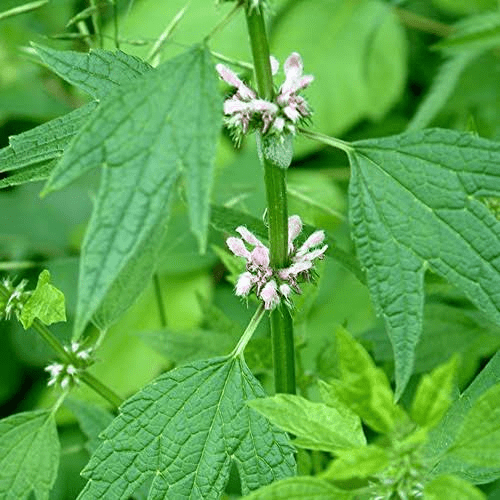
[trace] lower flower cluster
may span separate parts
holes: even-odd
[[[288,252],[291,265],[283,269],[273,270],[270,265],[270,256],[269,249],[252,233],[245,226],[239,226],[236,230],[242,238],[230,237],[226,240],[226,244],[233,254],[246,260],[246,271],[240,275],[236,283],[235,294],[242,297],[247,297],[253,290],[263,302],[265,309],[271,310],[283,301],[288,306],[292,306],[291,299],[292,292],[301,293],[299,281],[310,281],[315,260],[323,258],[328,246],[324,243],[325,235],[323,230],[313,232],[300,247],[296,247],[294,242],[302,230],[302,221],[298,215],[294,215],[288,218]],[[247,245],[251,246],[251,250],[247,249]]]

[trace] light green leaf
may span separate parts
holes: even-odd
[[[44,270],[39,276],[36,288],[23,306],[19,319],[23,325],[24,329],[28,329],[36,318],[46,325],[62,321],[66,321],[65,304],[64,294],[50,283],[50,271]]]
[[[431,431],[425,450],[427,462],[435,464],[431,474],[435,476],[442,474],[455,474],[474,483],[479,484],[490,482],[500,477],[500,467],[484,467],[466,463],[462,460],[447,451],[453,446],[459,432],[463,425],[468,413],[481,396],[496,385],[500,384],[500,352],[498,352],[470,385],[453,404],[435,429]]]
[[[322,478],[334,481],[338,481],[347,480],[355,478],[367,478],[379,472],[389,465],[389,453],[383,448],[373,445],[369,445],[358,448],[346,450],[340,450],[337,455],[336,459],[333,460],[327,469],[321,475]]]
[[[43,410],[15,414],[0,421],[0,491],[4,500],[26,500],[33,491],[37,500],[48,500],[50,491],[56,479],[59,463],[60,448],[54,416],[52,412]]]
[[[442,500],[446,498],[456,500],[486,500],[486,496],[483,492],[466,481],[460,478],[450,475],[442,475],[426,484],[424,490],[424,498],[427,500]]]
[[[452,394],[455,387],[455,380],[457,368],[457,357],[452,357],[449,362],[436,368],[433,372],[422,376],[413,399],[410,415],[414,422],[423,427],[432,427],[438,423],[448,409],[452,402]]]
[[[75,416],[83,433],[89,438],[85,446],[91,454],[95,452],[101,442],[99,435],[113,420],[113,415],[103,408],[92,403],[72,398],[66,398],[64,404]]]
[[[263,488],[244,497],[242,500],[344,500],[350,500],[354,498],[354,493],[342,490],[321,479],[314,477],[294,477],[277,482]]]
[[[248,400],[264,396],[264,390],[239,357],[235,358],[217,358],[192,363],[168,372],[144,388],[121,407],[120,414],[102,435],[104,440],[82,473],[89,480],[79,499],[126,498],[148,480],[153,479],[148,498],[216,499],[220,497],[228,479],[232,460],[236,462],[244,495],[271,482],[294,474],[295,466],[291,447],[285,433],[274,428],[262,417],[245,406]]]
[[[359,417],[352,415],[348,415],[324,404],[311,402],[300,396],[285,394],[277,394],[276,396],[251,401],[249,405],[270,420],[273,424],[290,433],[294,434],[297,438],[292,442],[298,446],[310,449],[329,451],[335,453],[339,450],[365,445],[366,441]]]
[[[420,132],[412,132],[385,138],[356,142],[348,152],[353,171],[349,191],[351,225],[361,263],[367,270],[368,284],[377,312],[383,316],[395,352],[397,396],[401,395],[412,372],[415,348],[422,330],[424,290],[423,281],[425,269],[429,267],[465,293],[474,304],[500,324],[500,298],[497,287],[500,277],[500,263],[496,257],[500,251],[500,224],[478,198],[498,194],[500,190],[500,144],[470,135],[449,130],[430,129]]]
[[[10,145],[0,150],[0,172],[5,172],[36,164],[44,161],[51,160],[61,157],[64,150],[76,133],[90,117],[97,107],[97,102],[91,102],[69,113],[20,134],[9,138]]]
[[[41,45],[33,44],[36,52],[46,66],[67,81],[76,86],[96,99],[100,100],[117,87],[133,80],[152,70],[151,66],[137,57],[126,54],[119,50],[114,52],[97,49],[86,53],[71,51],[59,51]]]
[[[339,380],[331,380],[329,384],[322,384],[322,389],[332,401],[339,400],[360,416],[363,421],[374,430],[381,433],[390,433],[398,422],[405,418],[404,413],[394,402],[394,396],[386,376],[382,369],[377,367],[365,349],[349,335],[347,331],[339,326],[336,330],[336,349]]]
[[[500,383],[492,387],[477,399],[474,404],[465,417],[463,425],[457,435],[452,447],[449,448],[448,452],[471,464],[483,467],[500,468]]]
[[[434,46],[435,48],[443,50],[448,53],[454,53],[464,51],[482,51],[500,46],[500,14],[497,12],[488,12],[479,15],[468,17],[455,24],[452,33]]]
[[[385,114],[400,96],[405,84],[407,49],[405,34],[393,10],[386,3],[376,0],[349,1],[339,0],[322,1],[312,0],[288,3],[271,29],[270,39],[272,52],[282,64],[291,53],[299,49],[304,62],[304,73],[314,75],[315,80],[305,92],[307,98],[314,110],[314,123],[318,130],[338,136],[363,119],[378,120]],[[313,149],[317,146],[310,141],[306,142],[298,137],[294,148],[300,154]],[[280,82],[280,75],[274,80]]]
[[[59,189],[89,169],[102,165],[101,185],[82,248],[77,309],[74,334],[78,336],[93,316],[101,327],[109,326],[131,305],[151,277],[165,233],[170,200],[176,180],[182,175],[185,179],[192,231],[204,247],[208,222],[208,204],[216,142],[221,122],[221,106],[216,77],[208,50],[196,46],[182,55],[110,92],[103,99],[92,120],[87,123],[76,137],[53,172],[45,191]]]

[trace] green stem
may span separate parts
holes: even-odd
[[[167,326],[167,321],[161,290],[161,285],[158,274],[156,272],[153,276],[153,280],[158,309],[161,327],[164,328]]]
[[[261,303],[251,319],[248,325],[240,339],[237,345],[233,351],[230,356],[232,357],[241,356],[248,343],[253,335],[263,316],[265,311],[263,304]]]
[[[84,371],[79,375],[79,379],[110,403],[111,403],[117,410],[124,400],[113,391],[102,383],[96,378],[88,372]]]
[[[274,270],[288,266],[288,222],[286,184],[286,170],[278,167],[265,158],[262,149],[262,141],[258,138],[257,142],[264,171],[264,177],[266,188],[268,226],[271,266]],[[275,375],[275,392],[296,393],[293,325],[292,318],[286,306],[281,305],[270,313],[274,375]],[[270,55],[264,19],[261,7],[247,9],[246,16],[257,86],[260,97],[271,101],[274,96],[274,91],[270,60]]]

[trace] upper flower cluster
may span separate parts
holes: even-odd
[[[27,284],[27,280],[23,280],[15,287],[10,279],[4,278],[1,283],[10,295],[6,301],[0,301],[0,319],[4,318],[9,320],[13,313],[19,317],[24,304],[31,294],[31,292],[23,290]]]
[[[303,97],[297,94],[307,87],[315,78],[311,75],[303,75],[303,65],[301,57],[298,53],[294,52],[287,59],[284,65],[285,79],[273,101],[269,101],[258,98],[256,92],[245,84],[235,73],[223,64],[219,64],[215,67],[222,79],[236,89],[236,93],[224,102],[224,113],[227,117],[226,124],[234,133],[238,140],[251,129],[258,130],[264,134],[268,133],[280,135],[284,132],[294,134],[296,123],[309,117],[311,113],[307,103]],[[279,62],[271,56],[272,75],[276,74],[279,68]]]
[[[302,230],[302,221],[298,215],[294,215],[288,218],[288,252],[291,263],[289,267],[277,270],[273,270],[270,266],[270,257],[269,250],[256,236],[243,226],[239,226],[236,230],[242,238],[230,237],[225,241],[228,247],[237,257],[243,257],[246,261],[246,271],[240,275],[237,281],[235,291],[236,295],[246,297],[254,288],[257,296],[264,302],[265,309],[274,309],[283,299],[288,306],[291,306],[290,296],[292,292],[302,293],[298,283],[299,279],[309,280],[313,269],[315,260],[323,258],[328,245],[322,245],[326,236],[322,230],[312,233],[302,245],[297,248],[294,242]],[[253,247],[250,251],[246,245]]]

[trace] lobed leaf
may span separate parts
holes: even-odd
[[[220,99],[217,90],[217,81],[208,50],[197,46],[178,57],[117,87],[115,83],[127,72],[117,70],[117,77],[107,69],[108,60],[72,53],[56,54],[58,59],[51,64],[66,78],[84,87],[90,81],[89,91],[105,94],[92,120],[87,122],[75,138],[54,170],[44,192],[60,189],[90,169],[102,166],[101,184],[82,248],[75,331],[77,337],[94,315],[100,327],[109,326],[131,305],[152,275],[165,234],[171,196],[177,179],[182,175],[185,181],[192,230],[204,248],[208,224],[209,198],[216,143],[221,124]],[[131,62],[126,57],[124,68],[129,68]]]
[[[278,427],[296,436],[293,443],[298,446],[310,449],[328,451],[335,453],[339,450],[365,445],[366,441],[359,417],[353,414],[349,415],[325,404],[312,402],[300,396],[285,394],[278,394],[272,397],[250,401],[249,406],[263,415]]]
[[[152,480],[148,498],[175,498],[208,500],[219,498],[227,482],[233,459],[238,468],[243,494],[277,480],[293,475],[295,470],[293,452],[285,433],[272,427],[267,420],[246,406],[247,401],[265,395],[262,387],[248,369],[242,358],[216,358],[191,363],[162,375],[131,398],[121,407],[120,413],[102,435],[104,440],[82,473],[89,481],[79,497],[80,500],[126,498],[148,480]]]
[[[50,283],[50,275],[49,271],[45,270],[39,275],[36,288],[23,306],[19,319],[23,325],[24,329],[28,329],[36,318],[46,325],[62,321],[66,321],[65,302],[64,294]]]
[[[497,285],[500,279],[500,224],[481,201],[481,197],[498,195],[500,191],[500,144],[470,135],[449,130],[431,129],[419,132],[410,132],[395,136],[358,142],[354,143],[348,153],[352,167],[352,177],[349,189],[351,226],[361,263],[367,270],[368,284],[377,312],[383,316],[395,352],[397,396],[401,395],[412,373],[415,348],[421,334],[423,314],[423,278],[426,267],[430,268],[463,291],[473,303],[494,321],[500,324],[500,296]]]
[[[15,414],[0,421],[0,491],[4,500],[26,500],[33,491],[36,500],[48,500],[50,491],[56,479],[59,463],[60,448],[55,419],[52,412],[44,410],[39,410]]]

